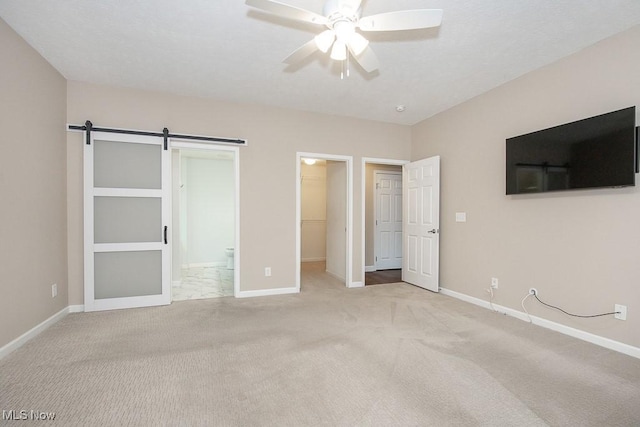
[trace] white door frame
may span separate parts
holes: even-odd
[[[301,282],[301,177],[301,163],[303,158],[311,158],[323,160],[346,162],[347,171],[347,180],[346,184],[347,198],[347,204],[346,221],[347,225],[346,238],[346,277],[345,284],[347,288],[356,287],[362,287],[364,282],[353,283],[353,257],[352,253],[353,243],[353,193],[352,189],[353,175],[353,156],[337,155],[322,153],[296,152],[296,223],[295,227],[296,233],[296,292],[300,292]]]
[[[379,247],[377,223],[378,219],[378,190],[377,186],[374,186],[373,208],[375,225],[376,227],[374,231],[374,258],[375,256],[374,265],[377,271],[378,269],[377,258],[379,254]],[[398,175],[402,180],[402,171],[378,170],[374,170],[374,185],[377,184],[378,176],[382,174],[393,175]]]
[[[403,160],[367,157],[362,157],[361,176],[361,229],[362,227],[361,236],[361,260],[362,282],[364,287],[366,268],[365,252],[366,250],[366,223],[365,219],[366,207],[366,167],[367,163],[374,164],[402,166],[411,162],[408,160]]]
[[[169,141],[169,150],[176,149],[200,150],[213,151],[225,151],[234,153],[234,181],[235,183],[234,196],[235,211],[234,226],[234,297],[240,297],[240,259],[241,257],[240,244],[240,168],[239,161],[240,147],[208,142],[196,142],[171,138]],[[173,200],[171,200],[171,206],[173,206]],[[171,189],[174,183],[172,181]]]

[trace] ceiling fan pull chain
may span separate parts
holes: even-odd
[[[344,80],[345,74],[348,79],[350,75],[350,53],[347,49],[347,55],[345,60],[341,61],[341,80]],[[346,72],[345,71],[346,68]]]

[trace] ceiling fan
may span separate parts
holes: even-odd
[[[369,42],[359,31],[364,32],[403,31],[436,27],[441,24],[443,11],[439,9],[428,9],[406,10],[384,13],[362,17],[361,11],[362,0],[326,0],[322,15],[300,8],[272,0],[246,0],[246,5],[286,18],[326,27],[326,29],[288,56],[283,62],[292,65],[319,50],[325,54],[331,50],[330,57],[335,60],[340,61],[347,60],[351,55],[366,72],[370,73],[378,69],[378,59],[369,46]]]

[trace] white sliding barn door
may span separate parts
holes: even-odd
[[[170,304],[170,252],[168,243],[170,219],[170,151],[163,149],[163,138],[159,137],[92,132],[90,143],[84,145],[84,240],[85,244],[84,277],[85,311],[91,311]]]
[[[440,183],[440,156],[437,156],[403,165],[403,210],[404,244],[405,250],[403,259],[402,280],[435,292],[439,292],[439,205]]]
[[[375,232],[374,236],[375,258],[375,266],[377,270],[392,269],[400,269],[402,265],[402,175],[398,173],[388,173],[376,172],[375,205]]]

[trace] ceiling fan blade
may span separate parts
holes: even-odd
[[[359,26],[362,31],[386,31],[409,30],[437,27],[441,24],[443,12],[441,9],[420,9],[418,10],[408,10],[384,13],[364,17],[359,20]]]
[[[353,57],[367,73],[371,73],[379,68],[379,63],[377,57],[371,48],[368,45],[361,54],[357,56],[352,53]]]
[[[317,43],[316,45],[315,39],[310,40],[310,41],[303,45],[282,61],[287,64],[292,65],[302,60],[313,53],[318,50]]]
[[[323,16],[307,10],[275,1],[271,0],[246,0],[245,2],[247,5],[285,18],[312,23],[314,24],[323,25],[327,23],[327,18]]]

